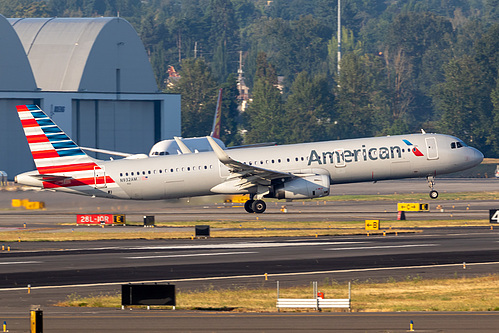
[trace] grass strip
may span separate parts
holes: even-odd
[[[154,228],[146,228],[129,226],[125,227],[120,226],[100,228],[101,227],[55,228],[21,229],[0,232],[0,242],[9,243],[43,241],[83,241],[144,239],[148,240],[167,239],[191,239],[194,235],[194,226],[200,224],[199,220],[191,222],[169,222]],[[237,222],[215,221],[204,221],[200,222],[211,226],[211,238],[237,238],[284,237],[317,237],[347,235],[367,235],[364,221],[338,222],[292,222],[286,221],[268,222],[260,221]],[[381,221],[381,230],[368,232],[370,236],[380,235],[384,233],[388,236],[404,233],[422,232],[421,228],[444,227],[483,226],[485,231],[491,229],[488,220],[416,220],[414,221]]]
[[[442,279],[424,279],[419,276],[407,276],[404,280],[398,281],[392,278],[384,282],[352,281],[352,311],[357,312],[420,311],[499,311],[499,274],[476,277],[459,277],[456,271],[454,278]],[[219,289],[210,288],[200,291],[187,291],[177,288],[177,308],[188,310],[201,310],[247,312],[276,312],[276,288],[272,281],[273,287],[268,287],[271,283],[259,288],[247,288]],[[76,294],[70,294],[65,301],[58,302],[56,306],[79,307],[121,307],[121,296],[117,294],[102,294],[83,297]],[[346,284],[326,279],[319,283],[319,290],[325,293],[325,298],[348,298],[348,292]],[[312,298],[312,285],[302,286],[286,287],[285,283],[281,283],[280,298]],[[289,309],[283,311],[314,311],[303,309]]]

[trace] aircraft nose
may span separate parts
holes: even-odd
[[[476,165],[480,164],[482,161],[484,157],[484,156],[479,150],[475,148],[470,148],[472,149],[471,160]]]

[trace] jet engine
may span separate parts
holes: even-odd
[[[299,199],[314,198],[329,195],[330,180],[328,175],[316,175],[297,178],[287,181],[274,187],[274,197],[280,199]]]

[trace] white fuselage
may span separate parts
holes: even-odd
[[[296,174],[317,174],[328,175],[332,184],[431,176],[441,175],[471,168],[482,161],[483,155],[476,149],[462,145],[461,141],[455,137],[438,134],[414,134],[409,135],[356,139],[230,150],[228,153],[232,159],[243,163],[265,169]],[[102,170],[100,174],[89,171],[89,176],[97,178],[106,176],[110,181],[94,186],[60,187],[56,190],[102,197],[151,200],[198,196],[221,193],[211,190],[216,186],[226,181],[231,172],[219,160],[213,151],[169,156],[162,156],[152,159],[97,161]],[[18,175],[18,182],[33,185],[34,180],[22,182],[29,173]],[[235,187],[233,193],[248,193],[252,190],[237,190]]]

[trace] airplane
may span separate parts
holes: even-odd
[[[264,198],[291,199],[302,199],[323,197],[330,194],[330,186],[337,184],[420,177],[426,177],[430,188],[430,198],[437,199],[438,193],[434,188],[435,176],[468,169],[479,164],[483,159],[483,154],[454,136],[427,133],[318,142],[287,145],[225,150],[210,137],[206,137],[213,150],[195,154],[165,155],[150,159],[124,159],[103,161],[91,158],[77,145],[36,105],[19,105],[17,109],[37,170],[16,175],[15,183],[39,188],[98,197],[139,200],[167,199],[222,194],[249,194],[249,199],[245,203],[245,210],[250,213],[263,213],[266,209]]]

